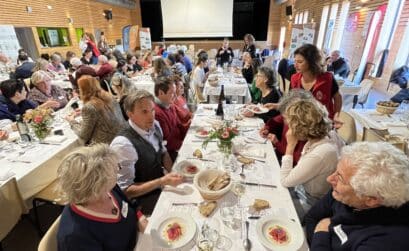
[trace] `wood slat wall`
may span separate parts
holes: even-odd
[[[127,25],[141,25],[141,18],[139,4],[138,0],[137,5],[138,7],[134,10],[127,9],[101,3],[91,0],[67,0],[63,1],[57,0],[38,0],[34,1],[24,0],[11,0],[9,1],[0,1],[0,24],[9,24],[18,27],[32,27],[39,54],[44,53],[50,53],[58,51],[64,54],[69,50],[79,53],[78,43],[75,33],[75,28],[84,28],[84,31],[94,33],[94,29],[99,29],[105,32],[108,40],[109,44],[115,44],[115,40],[122,38],[122,28]],[[35,27],[65,27],[69,29],[72,46],[66,47],[42,48]],[[113,19],[108,22],[102,14],[103,11],[112,9]],[[28,13],[26,9],[28,5],[32,8],[32,12]],[[68,18],[73,18],[73,24],[68,24]],[[53,6],[51,10],[47,8],[47,5]]]

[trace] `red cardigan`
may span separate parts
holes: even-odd
[[[184,127],[177,116],[176,111],[174,106],[172,105],[168,108],[163,107],[155,103],[155,119],[159,122],[163,132],[164,138],[167,142],[166,148],[170,152],[177,152],[180,148],[182,144],[187,131],[187,128]]]
[[[284,119],[282,115],[281,114],[271,118],[266,122],[265,127],[269,132],[270,133],[275,134],[278,140],[279,141],[272,145],[274,145],[277,157],[280,161],[281,163],[281,159],[285,154],[287,145],[286,134],[288,130],[288,125],[284,123]],[[295,166],[299,160],[301,156],[301,153],[306,142],[307,141],[298,141],[298,142],[294,150],[293,157],[293,165]]]
[[[322,103],[327,108],[329,115],[329,119],[333,119],[335,111],[333,97],[332,93],[333,77],[332,73],[326,72],[325,73],[318,75],[315,83],[310,91],[316,99]],[[302,88],[302,80],[301,82],[302,75],[301,73],[297,73],[292,75],[291,80],[291,89]]]

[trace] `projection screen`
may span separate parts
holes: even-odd
[[[233,9],[233,0],[161,0],[161,4],[163,25],[163,37],[168,38],[206,37],[232,37]]]

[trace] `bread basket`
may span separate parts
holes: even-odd
[[[229,191],[231,190],[232,185],[232,181],[230,180],[229,184],[223,188],[219,190],[215,191],[209,190],[207,187],[210,182],[215,178],[220,175],[223,175],[225,172],[221,170],[211,169],[207,170],[205,170],[201,171],[195,175],[193,182],[195,186],[198,190],[203,198],[206,200],[215,200],[219,199],[225,194]]]
[[[398,107],[385,106],[377,104],[376,106],[376,110],[378,113],[385,114],[392,114],[396,111]]]

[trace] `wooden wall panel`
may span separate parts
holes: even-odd
[[[127,25],[141,25],[141,20],[140,9],[138,0],[136,10],[131,10],[101,3],[90,0],[67,0],[63,1],[57,0],[38,0],[34,1],[24,0],[12,0],[8,1],[0,1],[0,24],[9,24],[18,27],[65,27],[69,28],[71,42],[73,46],[65,47],[41,48],[36,29],[32,29],[34,34],[39,53],[50,53],[57,51],[64,53],[69,50],[79,53],[78,42],[75,35],[75,28],[84,28],[84,31],[94,33],[94,29],[99,29],[105,32],[108,40],[109,44],[115,44],[116,39],[122,38],[122,28]],[[108,10],[112,8],[113,19],[108,22],[102,14],[104,10]],[[26,9],[28,5],[32,8],[32,12],[28,13]],[[73,24],[68,24],[68,18],[73,18]],[[53,9],[48,9],[46,5],[50,5]]]

